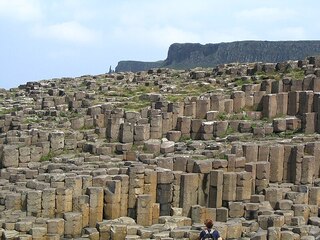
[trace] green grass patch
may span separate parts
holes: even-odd
[[[150,102],[148,101],[143,100],[139,100],[137,101],[133,101],[120,103],[118,106],[119,107],[124,109],[128,111],[140,111],[140,110],[149,106],[150,106]]]
[[[143,145],[141,145],[133,144],[131,148],[131,151],[144,151],[145,150],[145,146]]]
[[[11,114],[9,113],[16,112],[18,109],[14,107],[15,108],[4,108],[0,109],[0,115]]]
[[[177,91],[174,93],[179,95],[184,98],[188,96],[199,96],[205,93],[207,93],[212,92],[216,90],[216,86],[215,86],[211,84],[194,83],[190,83],[180,82],[177,87]]]
[[[238,85],[236,86],[242,86],[246,84],[253,84],[253,80],[251,79],[244,79],[246,80],[240,79],[238,79],[234,82]]]
[[[228,160],[228,156],[224,153],[220,153],[218,156],[219,159],[222,160]]]
[[[226,113],[222,112],[223,113],[219,113],[217,117],[219,121],[220,120],[223,121],[228,119],[228,117]]]
[[[60,117],[76,118],[83,116],[83,114],[75,111],[69,111],[67,112],[60,112]]]
[[[23,123],[25,124],[40,123],[41,121],[41,119],[36,116],[32,117],[28,117],[25,119],[24,119]]]
[[[293,80],[303,80],[305,76],[305,73],[303,69],[290,69],[292,70],[288,70],[286,74],[287,76],[292,77]]]
[[[226,131],[225,134],[228,135],[235,133],[235,131],[232,127],[228,126]]]
[[[117,96],[128,97],[140,96],[142,94],[150,93],[155,92],[159,92],[159,87],[157,86],[152,86],[138,85],[134,87],[133,86],[126,88],[120,88],[115,91],[118,93]]]
[[[95,126],[91,125],[93,126],[84,126],[79,130],[82,131],[83,131],[95,129]]]
[[[275,71],[269,72],[267,73],[263,71],[260,71],[255,74],[260,80],[265,79],[273,79],[278,80],[278,81],[282,79],[283,75],[284,74]]]
[[[192,140],[190,136],[181,136],[179,141],[182,142],[188,143],[191,144],[190,142],[192,142]]]
[[[59,114],[60,117],[67,117],[68,116],[67,112],[65,112],[61,111]]]
[[[51,161],[55,156],[55,155],[52,151],[48,151],[50,152],[46,155],[41,156],[40,161],[41,162],[47,161]]]
[[[194,160],[206,160],[209,158],[203,155],[193,155],[192,158]]]
[[[169,94],[171,95],[167,95],[166,98],[169,102],[181,102],[185,99],[186,95],[184,94]]]

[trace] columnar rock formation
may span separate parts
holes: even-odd
[[[1,91],[0,138],[0,210],[0,233],[3,239],[58,239],[62,238],[113,239],[196,239],[205,219],[211,218],[224,239],[317,239],[320,235],[319,213],[320,199],[320,143],[318,133],[320,129],[319,107],[320,75],[320,59],[310,56],[306,60],[277,63],[263,63],[221,65],[213,69],[194,69],[190,71],[180,71],[164,69],[152,69],[147,72],[106,74],[68,79],[58,79],[28,83],[10,91]]]

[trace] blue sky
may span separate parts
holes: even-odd
[[[175,42],[189,42],[210,43],[226,42],[242,40],[320,40],[320,22],[318,18],[318,12],[320,8],[320,1],[310,0],[210,0],[53,0],[0,0],[0,88],[11,88],[27,82],[58,77],[71,77],[89,74],[98,74],[107,72],[111,64],[114,69],[119,60],[133,60],[152,61],[165,59],[169,45]]]

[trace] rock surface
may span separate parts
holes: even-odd
[[[206,219],[213,219],[215,227],[224,239],[318,239],[320,235],[319,209],[320,205],[320,107],[320,58],[309,57],[303,60],[272,63],[223,64],[213,68],[198,68],[190,70],[154,69],[137,73],[117,73],[29,82],[24,85],[0,93],[0,237],[4,239],[197,239]]]

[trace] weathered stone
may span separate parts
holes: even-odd
[[[302,160],[301,180],[301,183],[304,184],[310,184],[313,182],[314,174],[315,158],[312,156],[305,156]]]
[[[142,125],[136,125],[134,128],[134,141],[138,141],[136,142],[148,140],[150,137],[150,125],[148,124],[144,124]]]
[[[245,106],[245,93],[241,91],[237,91],[233,92],[231,97],[233,100],[233,111],[237,113],[241,111]]]
[[[196,102],[196,118],[202,119],[206,118],[206,114],[210,109],[210,99],[198,99]]]
[[[166,153],[170,153],[174,152],[174,147],[175,143],[173,141],[169,141],[165,140],[167,141],[162,141],[161,145],[160,146],[160,152],[164,154]]]
[[[152,209],[153,211],[151,195],[139,195],[137,199],[137,224],[139,224],[143,226],[148,226],[152,225]]]
[[[181,132],[182,131],[168,131],[166,135],[166,136],[169,141],[178,142],[179,142],[179,139],[180,141],[182,135]]]
[[[263,109],[262,113],[264,117],[269,118],[274,118],[276,116],[277,112],[277,99],[275,94],[268,94],[264,96],[263,101]]]
[[[1,157],[0,155],[1,165],[3,167],[18,167],[19,163],[19,152],[16,146],[10,145],[5,145],[3,148],[2,153]]]
[[[266,194],[265,196],[267,201],[269,201],[271,206],[275,209],[277,202],[281,200],[282,198],[282,194],[283,190],[280,188],[267,188],[266,190]]]
[[[146,141],[145,140],[144,145],[145,151],[148,152],[156,154],[159,154],[160,152],[160,150],[161,140],[157,139],[150,139]]]
[[[56,190],[53,188],[47,188],[42,191],[42,216],[45,217],[53,218],[55,216],[56,202]]]
[[[29,191],[27,194],[27,215],[32,216],[40,217],[41,215],[41,211],[42,207],[41,204],[42,192],[40,191]]]
[[[49,134],[50,146],[51,147],[52,151],[59,150],[64,148],[64,132],[58,131],[54,132],[52,132]]]
[[[106,188],[104,190],[104,209],[103,207],[104,213],[104,218],[109,219],[114,219],[120,217],[121,209],[121,181],[119,180],[107,180],[106,184]]]
[[[89,226],[91,227],[95,227],[97,222],[98,222],[102,221],[103,217],[103,200],[104,194],[103,188],[99,187],[90,187],[87,189],[87,193],[89,196],[89,221]]]
[[[269,159],[270,163],[270,182],[282,182],[283,176],[283,165],[284,159],[283,161],[284,155],[284,149],[283,145],[277,145],[273,146],[270,146],[270,155]]]
[[[228,201],[235,201],[236,199],[236,189],[237,175],[236,173],[228,172],[223,174],[223,190],[222,199]]]
[[[120,134],[119,138],[120,142],[125,143],[129,143],[133,142],[134,126],[132,123],[126,122],[128,123],[124,123],[120,124]]]
[[[178,117],[177,122],[177,130],[180,131],[181,131],[182,137],[190,137],[191,125],[191,118],[189,117]]]
[[[253,143],[254,144],[248,144],[242,145],[243,149],[243,155],[245,156],[246,160],[246,162],[256,162],[258,157],[258,145]]]
[[[52,219],[48,219],[47,222],[47,233],[50,234],[56,234],[60,236],[60,237],[64,235],[64,230],[65,220],[62,218],[54,218]]]
[[[65,222],[64,227],[64,234],[66,237],[73,238],[79,237],[81,236],[82,224],[82,215],[81,213],[71,212],[67,212],[69,213],[64,213],[64,218]]]
[[[198,174],[188,173],[186,174],[182,174],[181,177],[181,181],[180,200],[180,205],[183,209],[183,215],[185,216],[189,216],[190,212],[191,206],[196,204],[197,200],[197,194],[198,186],[194,186],[194,182],[198,182]]]
[[[210,110],[216,111],[219,112],[223,112],[225,110],[224,99],[224,95],[220,94],[214,94],[210,96]],[[233,100],[232,103],[233,105]]]
[[[229,207],[229,217],[234,218],[239,218],[244,216],[244,204],[241,202],[230,202]]]
[[[61,188],[56,188],[56,217],[63,217],[63,215],[64,213],[72,211],[72,191],[71,189]]]

